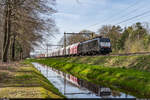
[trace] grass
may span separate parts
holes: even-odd
[[[41,73],[37,70],[28,62],[23,62],[16,66],[10,66],[11,68],[0,70],[0,98],[6,97],[9,98],[65,98],[59,91],[59,90],[52,85]]]
[[[1,94],[0,95],[4,97],[11,98],[19,98],[17,97],[22,98],[29,98],[27,97],[34,98],[47,98],[47,96],[50,96],[54,98],[61,98],[59,96],[55,94],[50,91],[43,89],[45,88],[39,87],[6,87],[8,88],[3,88],[0,90]]]
[[[136,55],[134,56],[101,56],[93,57],[95,56],[91,57],[73,57],[63,58],[59,58],[60,60],[65,62],[69,62],[72,63],[70,62],[81,64],[97,65],[109,67],[123,67],[136,69],[141,70],[150,71],[150,56],[148,55]]]
[[[145,56],[144,59],[140,59],[144,57],[142,56],[138,56],[140,57],[133,56],[135,57],[129,57],[127,60],[127,57],[109,57],[111,58],[105,57],[101,57],[95,58],[83,57],[81,60],[80,56],[77,60],[77,57],[71,58],[57,58],[41,59],[27,60],[33,62],[38,62],[42,64],[46,64],[47,65],[55,68],[65,72],[73,75],[79,78],[84,79],[97,84],[102,84],[109,87],[114,88],[116,87],[122,91],[127,91],[133,95],[137,96],[135,97],[143,98],[150,97],[150,72],[146,71],[143,71],[146,69],[139,70],[138,67],[136,65],[140,66],[144,66],[148,64],[143,65],[141,64],[143,60],[146,60],[145,63],[147,63],[147,58],[148,59],[150,58],[149,56]],[[122,65],[119,63],[125,63],[124,60],[125,61],[130,60],[128,59],[133,59],[131,62],[128,62],[126,63],[130,63],[132,62],[133,64],[127,64],[128,66],[125,66],[125,64],[124,65],[124,67],[116,66],[118,65]],[[110,61],[108,60],[112,60],[111,66],[107,67],[106,67],[106,62]],[[98,58],[99,60],[99,65],[98,63],[96,64],[90,62],[94,61],[92,62],[98,62]],[[133,62],[136,58],[137,61],[136,64],[134,63]],[[128,65],[132,65],[132,67],[131,68],[127,68],[130,66]],[[107,63],[109,66],[110,64],[110,63]],[[136,67],[133,68],[133,66],[136,66]],[[115,65],[115,67],[112,66]],[[104,58],[106,59],[101,59]],[[85,63],[88,62],[90,63]]]

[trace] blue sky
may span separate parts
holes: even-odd
[[[53,43],[51,44],[57,44],[57,43],[63,35],[64,32],[78,32],[84,29],[87,29],[95,32],[103,25],[114,25],[117,23],[132,17],[140,14],[146,11],[150,10],[149,3],[150,5],[150,0],[56,0],[57,3],[56,8],[58,12],[56,14],[52,15],[56,22],[56,24],[59,30],[59,34],[55,35],[56,38],[52,38],[48,41]],[[123,27],[131,25],[134,23],[139,22],[150,22],[150,13],[147,14],[132,20],[128,21],[124,23],[118,24],[121,25]]]
[[[127,19],[142,13],[142,12],[147,11],[150,9],[149,4],[150,4],[150,0],[56,0],[57,2],[56,8],[58,12],[54,15],[53,16],[56,22],[56,24],[60,31],[60,34],[55,36],[58,38],[53,40],[56,42],[60,39],[64,32],[78,32],[84,29],[88,29],[96,32],[98,28],[99,28],[103,25],[109,24],[113,25],[119,22]],[[150,13],[148,13],[148,14],[127,22],[119,24],[119,25],[123,26],[121,27],[127,26],[139,21],[141,22],[150,21]]]

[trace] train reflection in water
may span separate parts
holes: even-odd
[[[109,88],[94,84],[85,80],[79,79],[76,77],[69,74],[67,74],[61,71],[51,68],[51,69],[62,77],[64,78],[66,74],[66,80],[74,85],[79,86],[77,87],[82,87],[86,88],[90,91],[96,94],[97,94],[97,96],[103,97],[103,98],[112,96],[116,97],[119,96],[120,98],[121,94],[121,93],[117,91],[112,90]]]

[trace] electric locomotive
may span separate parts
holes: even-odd
[[[92,54],[110,54],[108,53],[112,52],[110,40],[111,39],[107,38],[97,37],[99,38],[94,38],[94,39],[83,42],[80,43],[78,47],[78,53],[79,55]]]

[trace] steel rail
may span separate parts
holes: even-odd
[[[38,57],[41,58],[53,58],[66,57],[78,57],[76,56],[83,57],[92,57],[105,56],[128,56],[141,55],[150,55],[150,52],[138,52],[134,53],[127,53],[113,54],[104,54],[106,55],[102,54],[90,55],[76,55],[68,56],[70,55],[63,56],[59,56],[45,57]]]

